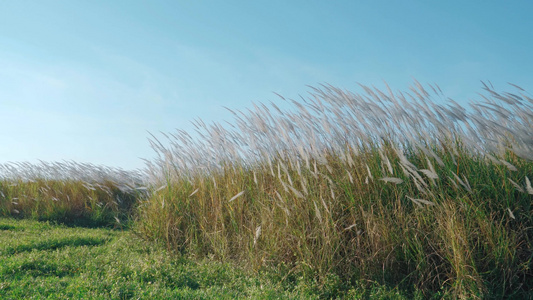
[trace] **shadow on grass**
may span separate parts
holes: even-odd
[[[15,230],[16,228],[15,226],[3,224],[0,224],[0,230]]]
[[[15,266],[10,266],[10,269],[2,268],[0,270],[0,274],[12,276],[30,276],[34,277],[41,276],[51,276],[62,277],[70,275],[74,273],[70,267],[66,266],[62,266],[55,262],[50,261],[46,260],[36,260],[30,261],[23,262],[19,265]]]
[[[17,246],[4,249],[2,252],[9,255],[24,252],[28,252],[34,250],[44,251],[47,250],[53,250],[69,246],[73,247],[88,246],[98,246],[106,243],[110,239],[108,238],[80,237],[68,237],[68,238],[48,240],[41,241],[34,243],[18,245]]]
[[[75,227],[88,228],[97,228],[118,229],[123,230],[129,228],[131,223],[131,213],[129,214],[113,215],[101,216],[85,215],[49,216],[40,216],[37,218],[32,218],[35,220],[41,222],[49,222],[53,224],[61,225],[73,228]],[[16,219],[25,219],[20,217]]]

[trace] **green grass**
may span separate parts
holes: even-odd
[[[247,271],[233,264],[216,261],[208,258],[202,259],[188,259],[170,253],[166,250],[141,240],[129,231],[102,229],[74,228],[29,220],[4,219],[0,220],[0,299],[218,299],[248,298],[253,299],[316,299],[329,296],[366,298],[375,297],[399,299],[410,299],[396,289],[371,283],[363,283],[350,287],[332,275],[321,287],[316,282],[300,277],[296,274],[286,274],[278,270],[263,271],[256,273]]]

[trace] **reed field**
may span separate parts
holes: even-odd
[[[282,274],[276,280],[285,286],[302,286],[302,282],[311,282],[319,297],[372,297],[366,292],[354,294],[355,290],[374,289],[376,284],[416,298],[480,299],[493,298],[529,299],[533,297],[533,273],[531,269],[533,253],[533,186],[533,98],[526,90],[509,84],[510,92],[500,92],[489,83],[484,84],[478,100],[465,107],[446,97],[437,85],[424,86],[416,82],[406,93],[361,85],[362,95],[327,85],[311,88],[309,94],[298,100],[280,98],[279,102],[260,103],[245,111],[229,110],[235,117],[224,124],[195,121],[196,133],[181,131],[152,136],[150,142],[158,158],[147,162],[144,170],[132,172],[76,163],[6,164],[2,166],[0,215],[73,223],[80,219],[86,224],[114,227],[127,226],[145,241],[165,247],[170,255],[227,262],[240,269],[257,274]]]
[[[28,218],[43,221],[51,220],[74,225],[93,226],[100,226],[111,225],[131,220],[132,210],[136,201],[143,192],[142,186],[145,176],[139,171],[126,171],[114,168],[65,161],[52,163],[42,162],[38,164],[26,163],[10,163],[0,164],[0,216],[11,216],[17,218]]]

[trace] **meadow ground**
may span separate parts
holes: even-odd
[[[410,299],[396,289],[369,283],[362,284],[358,287],[347,287],[339,280],[332,277],[327,285],[320,287],[311,280],[288,275],[275,270],[263,271],[258,273],[246,271],[232,264],[208,259],[189,259],[173,254],[158,246],[140,239],[129,230],[73,227],[29,220],[0,219],[0,299],[236,299],[240,298],[259,299],[315,299],[334,296],[367,299],[371,298]]]

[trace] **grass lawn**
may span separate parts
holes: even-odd
[[[0,299],[7,299],[214,299],[250,298],[255,299],[308,299],[329,297],[407,299],[397,289],[371,284],[347,287],[344,283],[334,277],[325,285],[319,286],[311,281],[279,271],[267,271],[250,274],[235,266],[210,260],[199,261],[171,255],[165,250],[138,238],[132,232],[102,228],[76,228],[29,220],[0,219]]]

